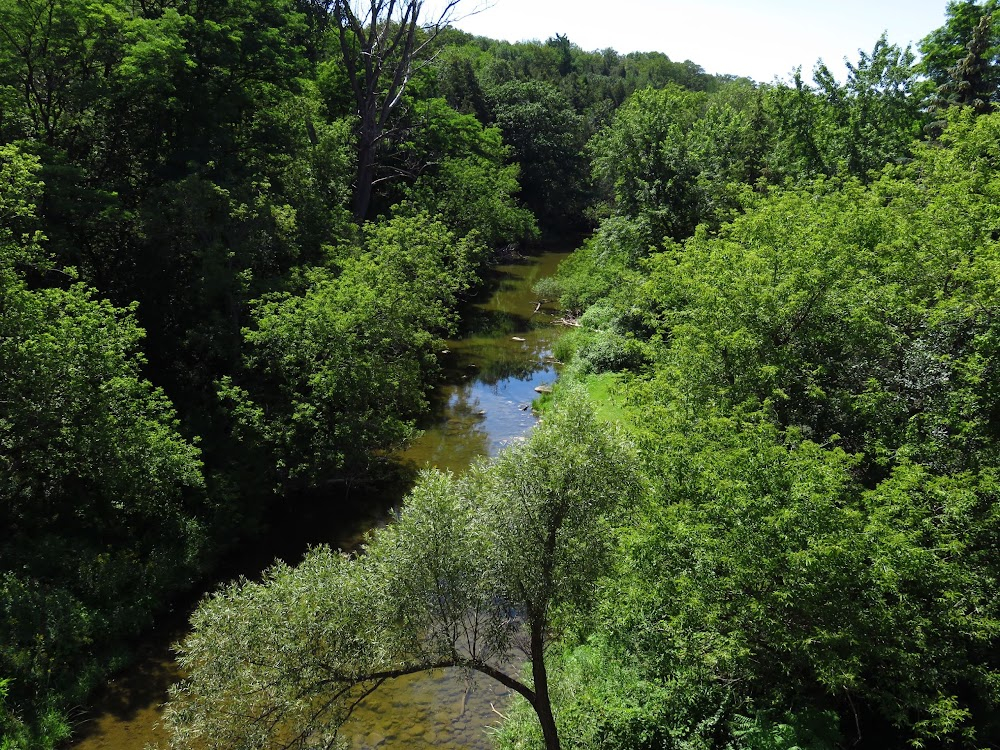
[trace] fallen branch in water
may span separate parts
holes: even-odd
[[[552,322],[557,325],[561,325],[569,327],[582,327],[577,318],[567,315]]]

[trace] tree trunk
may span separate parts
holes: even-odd
[[[541,726],[546,750],[560,750],[560,743],[549,696],[547,680],[547,672],[544,660],[544,642],[541,623],[532,618],[531,629],[531,652],[533,685],[535,696],[534,707]]]
[[[329,0],[325,4],[334,19],[346,73],[357,105],[360,120],[358,128],[358,169],[353,198],[353,214],[357,223],[363,223],[369,213],[376,165],[376,147],[384,132],[392,112],[399,104],[407,86],[414,57],[420,57],[442,29],[447,27],[460,0],[447,0],[433,22],[421,26],[420,15],[424,0],[365,0],[357,4],[359,12],[355,12],[352,0]],[[423,27],[425,33],[418,43],[417,31]]]
[[[363,133],[360,139],[358,151],[358,165],[356,183],[354,188],[353,203],[352,209],[355,221],[359,224],[363,223],[367,217],[370,206],[375,172],[375,146]]]
[[[367,82],[368,91],[363,102],[359,102],[359,118],[357,151],[358,155],[357,174],[353,198],[353,212],[356,222],[362,224],[367,218],[370,207],[375,171],[377,144],[381,135],[377,105],[377,99],[372,82]]]

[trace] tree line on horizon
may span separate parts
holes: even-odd
[[[714,76],[663,55],[581,51],[565,37],[515,45],[472,36],[418,17],[419,3],[400,3],[387,23],[385,3],[234,0],[0,0],[0,472],[0,748],[50,747],[68,736],[67,713],[128,656],[128,646],[235,541],[252,537],[276,499],[315,498],[332,484],[384,477],[386,451],[411,437],[437,370],[435,353],[488,268],[513,244],[594,231],[543,296],[558,297],[582,324],[562,344],[568,379],[590,394],[596,416],[559,415],[522,456],[459,481],[423,476],[395,531],[374,537],[364,563],[316,556],[205,601],[184,654],[192,676],[177,692],[174,740],[261,747],[294,727],[302,747],[335,742],[340,703],[307,722],[310,670],[271,674],[287,691],[281,711],[252,699],[230,726],[212,700],[239,702],[239,685],[217,678],[227,663],[255,664],[252,653],[323,643],[349,699],[375,675],[422,667],[417,655],[483,671],[528,626],[533,671],[497,741],[523,747],[841,747],[857,741],[988,746],[997,740],[992,485],[995,470],[993,308],[1000,28],[996,1],[949,3],[947,23],[921,42],[922,59],[881,39],[838,82],[822,64],[783,83]],[[496,629],[474,665],[451,634],[475,605]],[[510,486],[557,545],[534,554],[512,536],[529,528],[511,509]],[[270,596],[286,596],[303,616],[278,629],[250,613]],[[469,533],[439,537],[441,557],[420,560],[432,525],[465,515]],[[393,610],[449,580],[443,609]],[[233,608],[249,632],[218,630],[222,607]],[[282,717],[264,732],[254,710]],[[600,550],[584,567],[573,550]]]

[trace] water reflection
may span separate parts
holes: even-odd
[[[556,376],[549,354],[559,331],[551,326],[553,310],[538,310],[531,289],[536,279],[551,275],[567,253],[549,253],[497,269],[498,291],[484,296],[466,317],[461,337],[447,344],[450,353],[442,358],[444,381],[432,396],[431,414],[421,426],[425,432],[399,457],[408,466],[400,473],[401,485],[408,471],[430,466],[461,472],[480,456],[494,456],[507,444],[524,436],[537,421],[530,408],[537,386],[553,383]],[[364,702],[342,732],[355,749],[410,750],[489,748],[487,729],[498,717],[506,693],[486,679],[471,687],[459,670],[412,675],[386,684]],[[363,530],[383,523],[389,508],[404,492],[382,486],[376,498],[369,494],[374,488],[341,489],[318,501],[315,497],[290,498],[271,521],[266,548],[248,549],[238,566],[241,571],[260,571],[277,556],[294,565],[310,544],[325,542],[348,549],[357,543]],[[167,684],[177,676],[166,644],[159,640],[138,664],[110,685],[99,713],[84,726],[73,750],[141,750],[148,743],[166,740],[155,726]],[[355,519],[349,527],[344,520]]]
[[[554,309],[538,307],[530,288],[536,278],[551,274],[565,254],[550,253],[529,263],[515,264],[499,268],[500,289],[489,298],[476,304],[467,316],[464,337],[447,343],[449,353],[442,360],[446,378],[434,395],[432,414],[420,427],[425,431],[402,455],[402,459],[418,467],[429,465],[460,472],[479,456],[494,456],[508,443],[525,435],[536,421],[530,405],[538,395],[535,388],[552,384],[556,377],[551,348],[559,331],[552,326]]]
[[[415,468],[430,466],[460,472],[481,456],[495,456],[505,445],[524,436],[538,421],[531,408],[538,386],[551,384],[557,378],[550,350],[560,331],[552,326],[554,309],[536,309],[536,299],[530,290],[535,279],[551,274],[564,255],[551,253],[529,262],[498,268],[499,291],[479,302],[466,319],[463,337],[447,344],[450,353],[444,358],[445,381],[436,389],[431,417],[423,423],[423,434],[401,456]],[[362,704],[342,731],[354,750],[486,750],[491,746],[487,731],[498,719],[509,692],[490,680],[480,678],[471,686],[460,670],[415,674],[386,684]]]

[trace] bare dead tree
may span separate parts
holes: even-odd
[[[332,0],[330,7],[347,75],[357,106],[358,163],[353,202],[353,213],[358,222],[364,221],[368,213],[375,179],[377,146],[385,136],[390,116],[400,103],[411,75],[416,66],[427,61],[428,54],[441,30],[456,20],[456,13],[461,0],[440,0],[429,17],[423,17],[425,3],[421,0]]]

